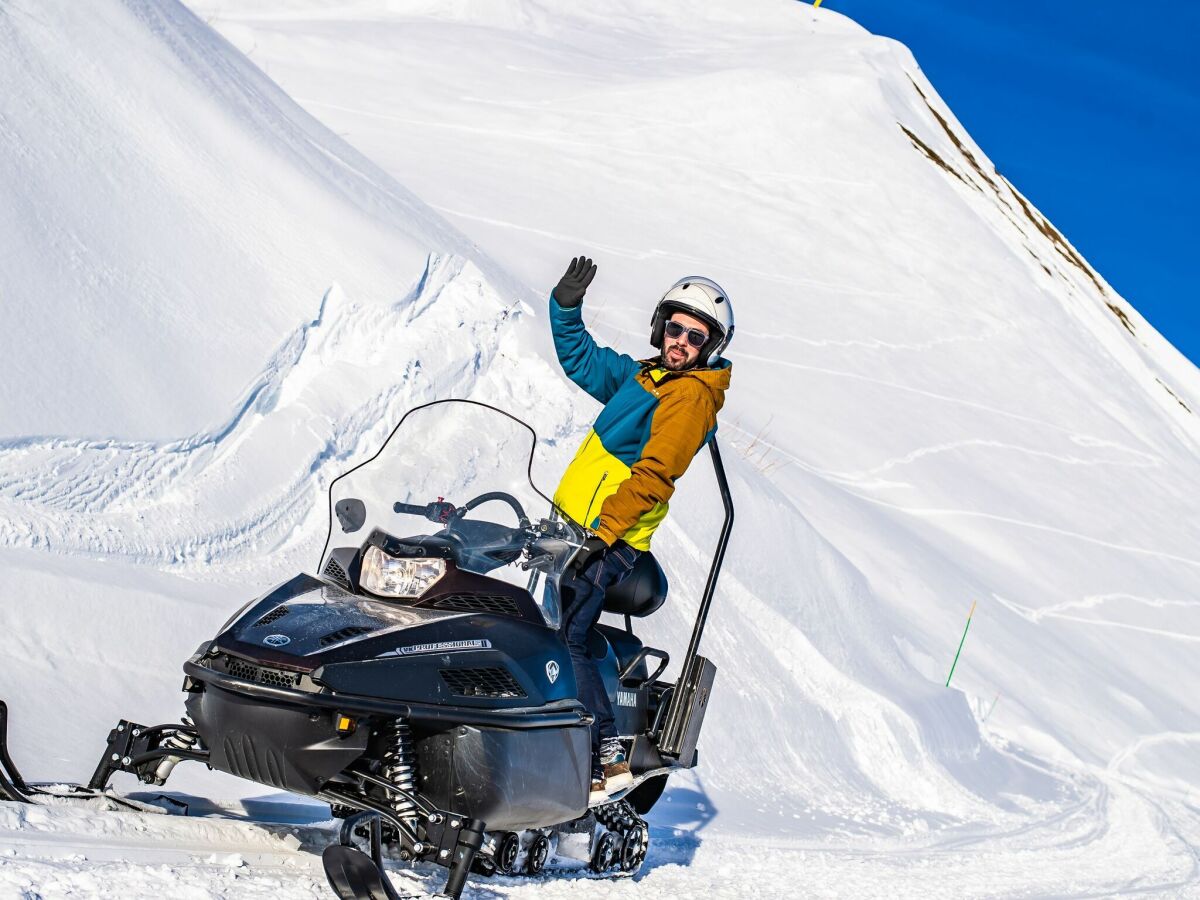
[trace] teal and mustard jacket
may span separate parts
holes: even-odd
[[[674,371],[660,367],[657,359],[640,361],[597,344],[583,325],[581,307],[563,308],[550,296],[550,319],[556,354],[568,378],[605,406],[564,474],[553,501],[575,521],[590,528],[609,545],[621,538],[637,549],[648,550],[652,534],[665,517],[676,483],[698,451],[716,432],[716,417],[730,383],[731,365],[720,359],[719,367]]]

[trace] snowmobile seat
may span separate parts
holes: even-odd
[[[645,617],[658,610],[665,602],[668,586],[666,575],[651,553],[647,551],[640,555],[629,577],[607,591],[603,608],[605,612],[636,617]]]

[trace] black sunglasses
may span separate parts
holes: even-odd
[[[686,332],[687,334],[688,343],[694,348],[698,349],[702,348],[707,341],[709,337],[705,332],[692,328],[687,328],[679,322],[668,320],[665,324],[665,333],[666,337],[673,339],[677,338]]]

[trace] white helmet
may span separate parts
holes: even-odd
[[[700,349],[698,358],[706,367],[715,365],[731,341],[734,333],[734,317],[731,303],[723,288],[711,279],[700,276],[688,276],[676,282],[662,297],[656,307],[652,318],[651,344],[661,351],[664,335],[665,323],[674,312],[682,312],[702,320],[708,326],[710,338]]]

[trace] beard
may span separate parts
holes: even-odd
[[[690,360],[687,351],[682,351],[682,357],[673,357],[670,353],[670,348],[667,350],[663,351],[660,357],[663,367],[671,371],[680,371],[691,367],[698,360]]]

